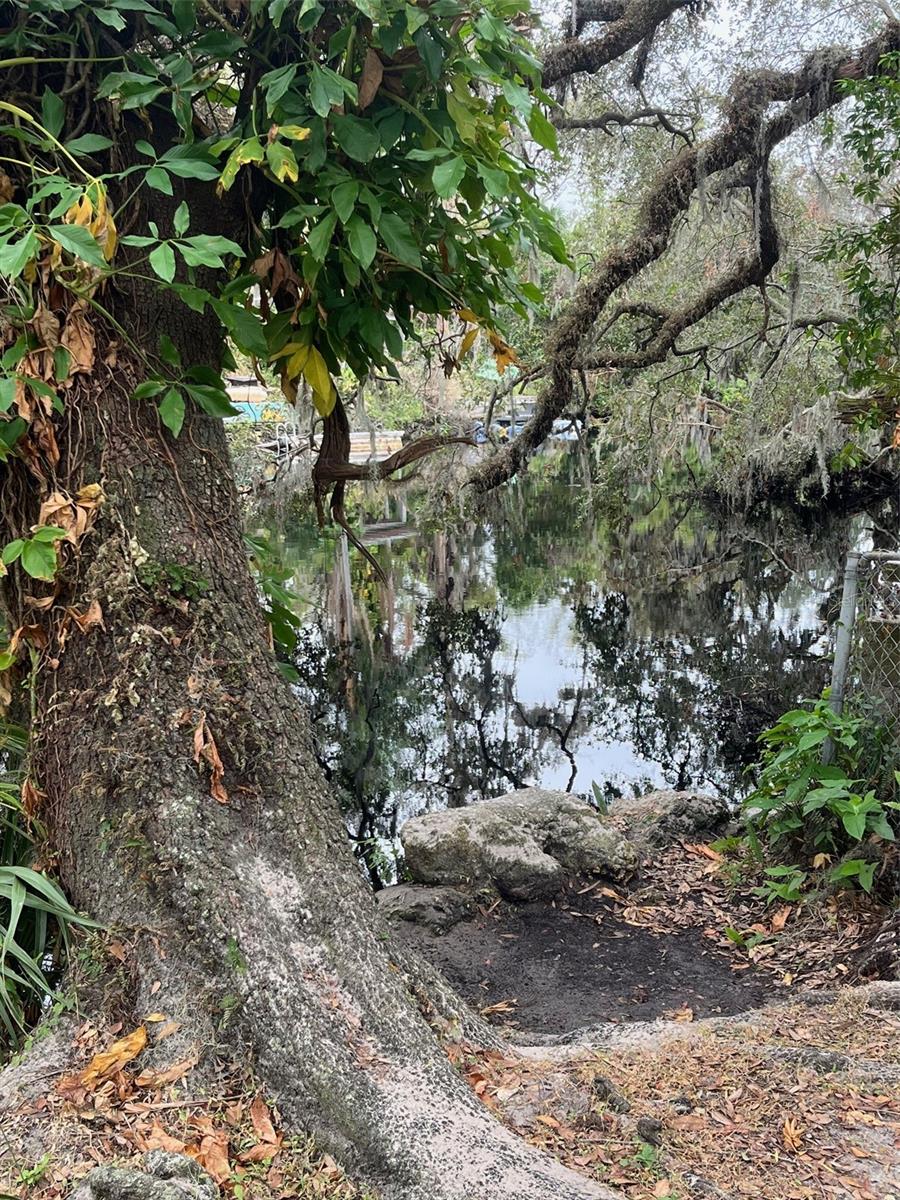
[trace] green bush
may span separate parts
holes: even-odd
[[[96,926],[73,909],[58,886],[35,866],[41,831],[24,812],[20,791],[19,764],[24,756],[25,734],[20,728],[8,725],[0,727],[0,882],[0,1048],[14,1046],[40,1014],[42,1005],[53,992],[53,977],[58,974],[73,925]]]
[[[827,878],[830,883],[854,883],[871,892],[877,863],[864,843],[894,842],[899,806],[895,798],[900,773],[888,771],[886,729],[862,713],[835,714],[826,697],[784,714],[776,724],[759,736],[763,747],[758,784],[743,804],[743,818],[749,842],[760,858],[787,861],[793,866],[776,865],[767,869],[768,882],[760,891],[772,898],[795,899],[808,879],[801,866],[828,867]],[[829,760],[823,752],[827,742],[833,750]]]

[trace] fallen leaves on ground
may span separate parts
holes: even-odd
[[[550,1060],[493,1051],[477,1052],[458,1044],[449,1055],[481,1099],[523,1136],[572,1167],[622,1191],[629,1200],[658,1200],[704,1193],[746,1200],[882,1200],[900,1193],[895,1184],[900,1175],[900,1011],[882,1008],[864,989],[846,989],[830,1001],[777,1003],[742,1018],[695,1022],[631,1038],[627,1026],[620,1031],[621,1044],[602,1052],[556,1048]],[[858,1057],[859,1071],[823,1073],[794,1055],[798,1047]],[[609,1103],[610,1085],[629,1111],[623,1113]],[[646,1140],[648,1130],[661,1127],[659,1147]]]
[[[145,1152],[156,1149],[184,1154],[197,1160],[220,1186],[223,1196],[252,1200],[291,1200],[300,1196],[328,1200],[361,1200],[361,1193],[329,1156],[320,1154],[310,1138],[285,1136],[277,1112],[260,1093],[248,1073],[213,1071],[204,1090],[191,1082],[198,1057],[195,1053],[168,1064],[136,1070],[135,1059],[177,1032],[180,1026],[163,1012],[153,1012],[136,1029],[121,1037],[121,1025],[102,1030],[87,1022],[77,1030],[73,1047],[76,1069],[38,1098],[4,1113],[3,1137],[0,1141],[0,1194],[17,1192],[16,1178],[27,1150],[35,1137],[50,1151],[47,1169],[29,1189],[30,1200],[61,1200],[71,1194],[75,1183],[97,1165],[141,1166]],[[127,954],[122,945],[112,942],[117,956]]]

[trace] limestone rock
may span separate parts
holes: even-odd
[[[453,887],[445,886],[434,887],[403,884],[385,888],[376,893],[378,907],[389,921],[406,921],[423,926],[435,933],[441,933],[473,914],[476,907],[474,899]]]
[[[610,821],[623,835],[638,845],[643,852],[653,849],[659,849],[683,841],[694,841],[715,835],[733,814],[726,800],[718,797],[685,791],[660,790],[635,798],[616,799],[610,806]]]
[[[70,1200],[215,1200],[219,1193],[216,1184],[195,1161],[182,1155],[158,1150],[147,1152],[144,1158],[144,1171],[131,1168],[100,1167],[90,1172],[79,1184],[71,1195]]]
[[[591,806],[567,793],[531,788],[465,807],[427,814],[407,821],[400,833],[408,870],[415,881],[428,884],[494,885],[507,899],[528,900],[554,895],[572,878],[583,875],[620,874],[633,867],[637,854],[627,839]]]

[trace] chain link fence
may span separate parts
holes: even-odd
[[[841,609],[836,636],[831,695],[832,709],[841,713],[848,693],[856,696],[892,729],[896,738],[900,739],[900,551],[851,552],[846,563]]]

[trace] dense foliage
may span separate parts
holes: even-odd
[[[769,868],[769,890],[774,898],[791,899],[787,892],[798,891],[807,881],[810,868],[823,869],[829,883],[854,882],[871,892],[882,856],[877,844],[895,842],[899,802],[894,798],[900,775],[890,776],[891,749],[887,731],[862,713],[834,713],[827,697],[786,713],[760,737],[763,748],[761,773],[756,787],[744,804],[744,816],[751,844],[770,858],[788,858],[789,864]]]
[[[260,0],[217,8],[180,2],[21,0],[5,5],[5,137],[18,147],[5,161],[0,229],[0,264],[9,286],[0,403],[13,418],[2,426],[6,453],[29,436],[53,436],[40,407],[61,404],[74,375],[93,369],[93,324],[105,314],[104,298],[117,275],[152,280],[182,303],[217,320],[238,348],[259,361],[277,365],[289,399],[304,378],[323,416],[336,404],[334,378],[345,363],[361,378],[375,367],[392,370],[406,339],[419,337],[418,315],[441,313],[459,320],[461,358],[483,330],[502,366],[515,356],[494,326],[501,305],[524,311],[539,293],[516,277],[516,252],[539,245],[563,262],[564,244],[532,192],[535,176],[525,141],[555,146],[555,132],[542,111],[537,64],[525,38],[530,21],[518,0],[488,0],[475,6],[452,0],[421,6],[398,0],[355,0],[324,5],[314,0]],[[135,346],[127,329],[118,329],[125,344],[145,359],[148,376],[137,395],[158,403],[162,420],[177,436],[188,401],[217,416],[231,411],[217,370],[180,361],[173,345]],[[56,534],[17,555],[28,573],[49,577]],[[179,199],[169,228],[145,218],[154,192]],[[59,84],[33,94],[30,65],[59,63]]]

